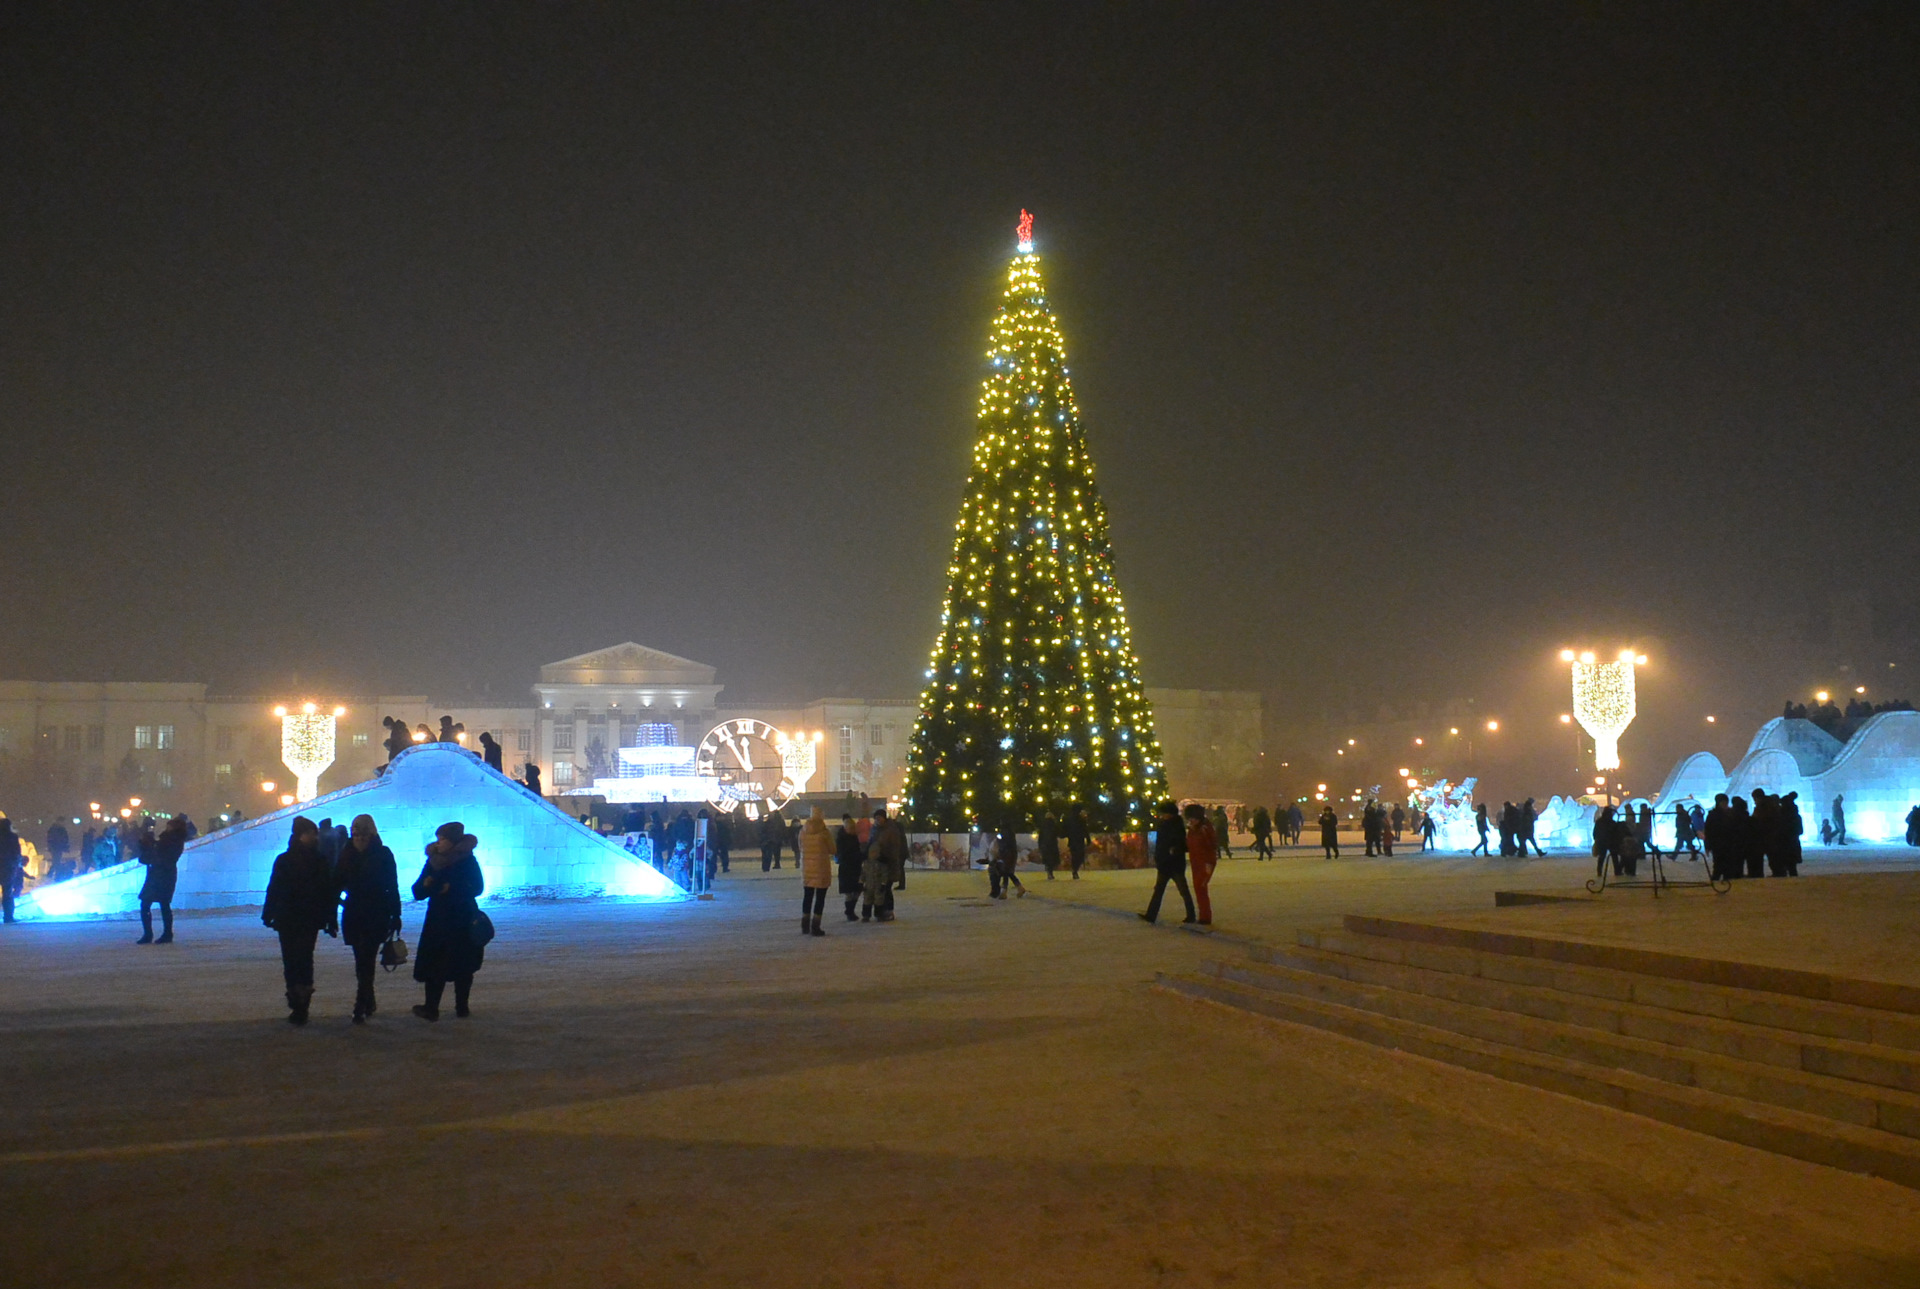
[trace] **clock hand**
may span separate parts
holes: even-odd
[[[753,769],[750,749],[745,739],[742,738],[729,743],[741,765],[742,770],[750,773]]]

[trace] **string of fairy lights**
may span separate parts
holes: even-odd
[[[1082,806],[1097,825],[1143,824],[1153,802],[1166,793],[1161,755],[1112,561],[1107,514],[1094,481],[1059,324],[1048,302],[1039,257],[1031,248],[1031,217],[1023,213],[1019,251],[1009,263],[1002,299],[992,325],[977,415],[978,431],[959,516],[946,594],[908,758],[907,806],[914,818],[953,829],[996,825],[1008,816],[1027,824],[1045,811]]]

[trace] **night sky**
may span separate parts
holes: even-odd
[[[1541,733],[1564,704],[1560,646],[1638,644],[1653,654],[1629,757],[1706,744],[1700,713],[1717,708],[1742,737],[1833,654],[1818,626],[1836,596],[1871,602],[1884,653],[1911,649],[1920,576],[1914,452],[1920,352],[1920,23],[1909,6],[1757,5],[891,6],[380,5],[10,5],[0,12],[0,515],[0,675],[36,679],[206,680],[225,693],[315,688],[523,697],[539,663],[630,638],[715,664],[733,699],[913,695],[934,634],[990,314],[1020,208],[1035,212],[1148,684],[1262,689],[1281,720],[1463,696]]]

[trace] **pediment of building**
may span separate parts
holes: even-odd
[[[541,666],[540,682],[550,684],[647,684],[700,686],[713,684],[716,670],[711,666],[632,642],[625,642]]]

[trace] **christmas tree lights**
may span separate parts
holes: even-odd
[[[294,799],[299,802],[311,800],[317,794],[319,776],[335,761],[337,719],[346,709],[338,707],[327,713],[318,712],[316,704],[308,702],[298,711],[289,711],[285,706],[275,707],[274,712],[282,721],[282,761],[296,775]]]
[[[1068,373],[1062,334],[1046,295],[1029,214],[1023,212],[1000,306],[994,319],[977,413],[977,437],[958,521],[945,601],[909,752],[905,795],[909,816],[924,824],[952,830],[998,826],[1010,819],[1025,828],[1046,811],[1083,807],[1097,827],[1144,826],[1153,803],[1166,795],[1163,764],[1114,570],[1105,508],[1097,489]]]

